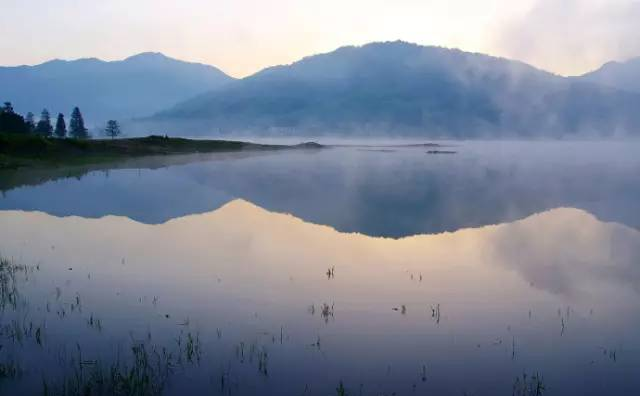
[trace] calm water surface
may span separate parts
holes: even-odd
[[[640,340],[640,145],[636,143],[493,143],[455,143],[456,154],[428,154],[425,147],[337,147],[323,150],[268,153],[244,153],[136,161],[115,169],[63,169],[0,174],[0,255],[5,259],[0,266],[0,394],[101,394],[348,395],[630,395],[640,387]]]

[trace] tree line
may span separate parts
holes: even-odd
[[[55,123],[55,127],[52,125],[51,116],[47,109],[43,109],[37,122],[33,113],[29,111],[24,117],[14,111],[13,107],[11,102],[5,102],[0,109],[0,133],[33,134],[48,137],[86,139],[90,137],[88,129],[85,126],[82,114],[78,107],[74,107],[71,114],[68,128],[63,114],[59,113]],[[121,134],[121,130],[117,121],[113,120],[109,120],[104,131],[105,135],[114,138]]]

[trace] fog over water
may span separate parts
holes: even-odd
[[[63,171],[44,184],[14,188],[22,183],[19,177],[4,185],[0,208],[44,211],[57,216],[76,215],[87,217],[117,215],[152,224],[189,214],[211,211],[234,199],[244,199],[272,211],[290,213],[307,221],[330,226],[342,231],[394,237],[447,231],[517,220],[545,210],[561,207],[583,208],[604,221],[616,221],[640,229],[640,144],[632,142],[440,142],[444,147],[410,146],[413,142],[395,142],[378,145],[336,146],[320,150],[250,153],[189,157],[169,160],[166,167],[147,169],[144,160],[126,169],[72,173],[79,178],[66,178]],[[428,151],[454,151],[455,154],[429,154]],[[171,160],[181,163],[171,167]]]

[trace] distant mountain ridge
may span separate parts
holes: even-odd
[[[87,58],[70,61],[54,60],[33,66],[0,67],[0,100],[13,102],[15,110],[22,113],[30,111],[38,115],[43,108],[49,109],[52,114],[59,112],[68,114],[74,106],[80,106],[89,124],[101,123],[107,119],[125,119],[147,116],[199,94],[219,87],[234,80],[215,67],[201,64],[184,62],[170,58],[160,53],[143,53],[118,61],[104,61],[94,58]]]
[[[521,62],[438,47],[426,47],[399,41],[369,44],[359,47],[343,47],[329,53],[308,57],[289,65],[272,67],[216,90],[184,102],[153,117],[150,121],[172,132],[187,131],[191,134],[216,132],[220,133],[319,134],[400,135],[434,137],[552,137],[584,135],[606,136],[635,133],[640,123],[640,94],[604,87],[585,80],[569,79],[536,69]]]
[[[184,136],[243,133],[257,135],[294,135],[401,136],[439,138],[525,138],[639,136],[640,129],[640,58],[621,63],[611,62],[596,71],[577,77],[566,78],[537,69],[522,62],[454,49],[424,46],[397,41],[343,47],[329,53],[310,56],[288,65],[270,67],[243,79],[233,79],[215,67],[176,60],[159,53],[143,53],[118,61],[107,62],[92,58],[70,61],[54,60],[35,66],[0,67],[0,100],[12,101],[17,112],[33,111],[37,116],[42,108],[68,114],[73,106],[79,105],[90,125],[100,125],[107,119],[139,119],[126,125],[127,134],[167,133]]]
[[[607,63],[597,70],[578,77],[580,80],[587,81],[615,88],[625,90],[636,92],[640,92],[640,56],[623,62],[611,62]]]

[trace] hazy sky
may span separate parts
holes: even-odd
[[[400,39],[426,45],[439,45],[519,59],[559,74],[576,74],[593,69],[612,59],[623,59],[640,55],[640,1],[628,0],[326,0],[320,1],[268,0],[0,0],[0,65],[34,64],[54,58],[71,59],[83,57],[97,57],[108,60],[120,59],[139,52],[156,51],[181,59],[212,64],[235,76],[245,76],[267,66],[292,62],[304,56],[332,50],[343,45]]]

